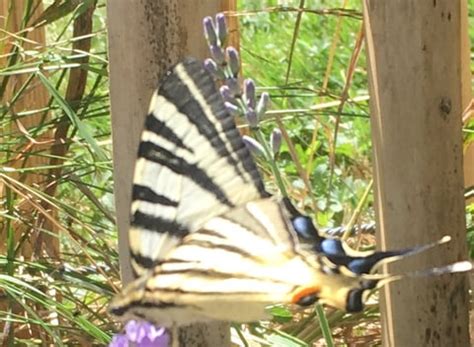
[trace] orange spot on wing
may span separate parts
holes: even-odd
[[[291,302],[294,304],[298,303],[301,299],[305,297],[310,295],[317,294],[320,292],[320,287],[318,286],[313,286],[309,287],[306,287],[296,292],[292,298]]]

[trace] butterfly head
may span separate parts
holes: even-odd
[[[471,263],[467,261],[456,263],[442,267],[396,275],[390,274],[375,274],[384,265],[423,252],[450,241],[450,237],[446,236],[439,240],[429,244],[400,250],[359,252],[351,249],[343,240],[322,236],[314,226],[310,218],[299,213],[287,203],[286,206],[290,214],[291,225],[305,248],[314,254],[321,276],[314,281],[322,285],[316,286],[312,285],[297,289],[292,298],[292,303],[302,306],[308,306],[317,301],[325,303],[348,312],[358,312],[364,310],[364,304],[371,291],[377,289],[390,282],[408,277],[420,277],[470,271],[472,267]]]
[[[357,275],[345,270],[340,272],[324,273],[327,268],[321,268],[322,272],[315,273],[313,284],[296,288],[291,294],[290,302],[303,307],[309,306],[317,302],[326,304],[347,312],[359,312],[363,310],[365,301],[372,290],[377,287],[378,280],[366,279],[364,275]]]

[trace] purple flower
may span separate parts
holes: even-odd
[[[216,23],[217,35],[219,39],[219,43],[221,47],[224,47],[227,39],[227,35],[228,33],[226,21],[224,13],[220,13],[216,15]]]
[[[265,93],[262,93],[256,108],[256,112],[258,117],[261,118],[265,113],[268,107],[270,102],[270,98],[268,93],[264,92]]]
[[[212,57],[217,64],[222,65],[225,63],[225,58],[223,49],[219,46],[215,45],[210,45],[210,52]]]
[[[217,35],[212,18],[210,17],[205,17],[203,21],[204,31],[205,36],[210,46],[211,45],[216,45],[218,44],[217,39]]]
[[[217,66],[217,64],[211,59],[206,59],[204,62],[204,66],[207,71],[211,73],[214,77],[220,80],[224,80],[225,78],[225,76],[221,68]]]
[[[263,147],[259,142],[252,138],[248,136],[245,135],[241,137],[244,143],[250,151],[252,153],[256,155],[260,155],[264,156],[265,154],[264,148]]]
[[[281,146],[282,140],[282,134],[280,129],[279,128],[275,128],[272,133],[270,137],[270,141],[272,150],[274,154],[277,154],[279,151]]]
[[[235,78],[238,76],[240,68],[239,55],[237,50],[233,47],[227,47],[226,50],[227,55],[228,59],[228,63],[233,77]]]
[[[127,336],[123,334],[118,334],[114,335],[110,344],[109,343],[109,347],[128,347],[129,343],[129,340]]]
[[[244,82],[244,92],[247,103],[247,106],[253,109],[255,108],[255,84],[253,80],[251,79],[246,79]]]
[[[225,100],[224,105],[225,107],[230,114],[235,116],[240,114],[240,108],[236,105],[230,102],[226,101]]]
[[[118,334],[114,335],[109,347],[128,347],[130,342],[134,343],[138,347],[169,347],[169,336],[166,332],[165,328],[161,327],[157,327],[147,322],[131,320],[125,325],[125,334]]]

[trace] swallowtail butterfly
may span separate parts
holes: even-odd
[[[123,319],[144,319],[162,326],[171,327],[212,320],[247,322],[269,318],[265,307],[278,303],[309,305],[318,300],[347,311],[360,311],[363,307],[364,294],[377,286],[378,279],[387,278],[371,274],[380,263],[425,250],[430,245],[402,251],[360,253],[352,251],[341,241],[320,236],[309,218],[302,215],[287,200],[274,197],[266,192],[256,166],[236,127],[233,118],[226,110],[212,78],[199,61],[189,59],[174,67],[164,78],[159,89],[153,96],[139,147],[134,177],[129,235],[131,260],[136,279],[114,298],[110,307],[111,313]],[[466,271],[470,263],[463,262],[437,270],[441,272]]]

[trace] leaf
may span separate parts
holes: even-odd
[[[43,11],[43,12],[33,24],[33,26],[39,24],[44,25],[49,24],[53,22],[66,16],[72,12],[79,6],[81,6],[81,11],[83,12],[85,7],[89,6],[91,2],[90,0],[67,0],[62,3],[57,0],[56,1]]]
[[[293,317],[292,313],[286,308],[282,306],[274,306],[269,309],[269,311],[272,315],[274,320],[280,323],[283,323],[291,321]]]
[[[86,125],[78,118],[76,113],[70,106],[66,100],[61,96],[45,75],[40,72],[37,72],[37,75],[51,95],[56,102],[64,112],[73,124],[78,130],[79,135],[90,145],[93,151],[97,156],[101,160],[106,160],[106,156],[93,137],[90,132]]]

